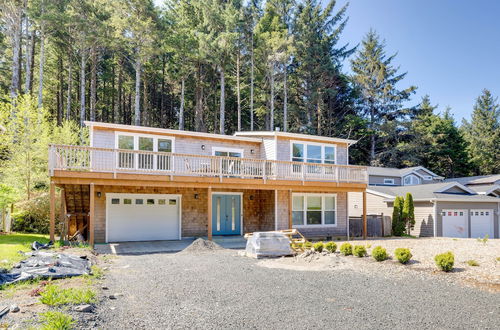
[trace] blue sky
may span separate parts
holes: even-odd
[[[341,38],[341,43],[348,43],[352,46],[357,45],[369,29],[373,27],[386,42],[388,54],[398,53],[394,63],[401,66],[401,72],[408,72],[406,79],[401,82],[401,89],[414,84],[418,89],[410,104],[417,104],[423,95],[429,94],[433,104],[438,104],[441,112],[449,105],[458,123],[464,118],[469,119],[475,99],[479,96],[483,88],[489,88],[495,96],[500,96],[500,0],[351,0],[348,11],[349,21]],[[348,1],[337,0],[337,10]],[[156,4],[162,4],[163,0],[154,0]],[[348,70],[349,62],[347,61],[344,68]]]
[[[400,66],[402,72],[409,72],[399,87],[418,86],[417,94],[412,98],[416,104],[422,95],[429,94],[434,105],[439,103],[439,111],[449,105],[458,123],[464,118],[469,119],[475,100],[484,87],[490,89],[495,96],[500,96],[500,1],[492,0],[359,0],[351,0],[348,11],[349,20],[340,41],[355,46],[371,27],[386,41],[388,54],[399,52],[394,62]],[[338,0],[337,9],[348,1]]]

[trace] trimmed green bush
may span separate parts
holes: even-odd
[[[336,243],[330,241],[325,244],[325,248],[328,252],[332,253],[336,252],[337,248],[337,247]]]
[[[365,247],[365,246],[360,245],[356,245],[353,250],[353,254],[358,257],[365,257],[367,255],[367,251]]]
[[[313,245],[314,251],[318,252],[322,252],[324,247],[324,243],[322,242],[318,242]]]
[[[444,253],[436,255],[434,259],[437,267],[441,270],[447,272],[451,271],[453,269],[454,263],[454,257],[453,252],[449,251]]]
[[[405,248],[397,248],[394,254],[396,258],[399,262],[403,264],[407,264],[412,257],[412,255],[409,249]]]
[[[308,242],[305,242],[303,246],[304,246],[305,249],[310,249],[314,246],[313,245],[311,242],[307,241]]]
[[[381,246],[376,246],[372,251],[372,255],[375,260],[380,262],[386,260],[388,257],[386,249]]]
[[[468,260],[466,263],[470,266],[476,267],[480,265],[479,264],[476,260]]]
[[[340,247],[340,251],[343,255],[348,256],[348,255],[352,255],[352,245],[349,243],[343,243]]]

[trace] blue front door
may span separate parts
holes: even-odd
[[[225,194],[212,194],[212,235],[240,235],[241,233],[240,227],[241,219],[241,195]]]

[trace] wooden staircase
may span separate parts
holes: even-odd
[[[90,185],[73,185],[67,184],[60,187],[64,189],[63,199],[64,198],[63,206],[66,209],[61,212],[65,214],[65,224],[63,227],[67,228],[67,235],[62,234],[67,238],[70,238],[74,236],[78,233],[82,234],[85,240],[88,240],[89,234],[88,229],[90,197]]]

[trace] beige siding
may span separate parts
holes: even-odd
[[[434,227],[434,208],[432,203],[428,202],[415,202],[414,204],[415,224],[414,228],[411,230],[410,234],[415,236],[422,237],[430,237],[434,236],[433,225]]]
[[[401,185],[401,179],[400,177],[384,176],[369,175],[369,185],[384,185],[384,179],[394,179],[394,185],[399,186]]]
[[[261,149],[261,157],[262,159],[275,160],[277,159],[276,151],[277,151],[276,145],[276,141],[274,137],[264,137],[262,138],[263,142]]]
[[[471,233],[470,212],[471,210],[480,209],[489,209],[493,210],[494,232],[495,238],[500,238],[499,227],[499,203],[475,202],[449,202],[439,201],[437,204],[437,236],[442,236],[443,232],[442,221],[442,210],[447,209],[454,209],[467,210],[468,216],[468,230],[469,238]]]
[[[196,137],[181,137],[177,136],[175,139],[175,153],[183,153],[197,155],[213,155],[213,147],[231,148],[238,149],[243,149],[243,158],[249,158],[260,159],[261,156],[260,143],[255,143],[239,141],[208,140]],[[205,149],[203,151],[201,145],[205,145]]]
[[[462,194],[467,192],[465,191],[464,190],[460,188],[455,186],[456,187],[452,187],[446,190],[445,192],[450,193],[458,193]]]
[[[94,147],[103,148],[115,148],[115,135],[114,131],[98,129],[93,129],[92,144],[90,144]]]
[[[278,197],[277,208],[277,230],[289,229],[289,200],[290,192],[287,190],[278,190],[277,193]]]
[[[392,207],[388,207],[386,203],[382,201],[387,198],[379,196],[373,194],[367,193],[367,214],[372,215],[376,214],[378,215],[383,214],[385,218],[385,216],[392,216]],[[349,192],[349,216],[361,216],[363,211],[362,196],[362,192]]]

